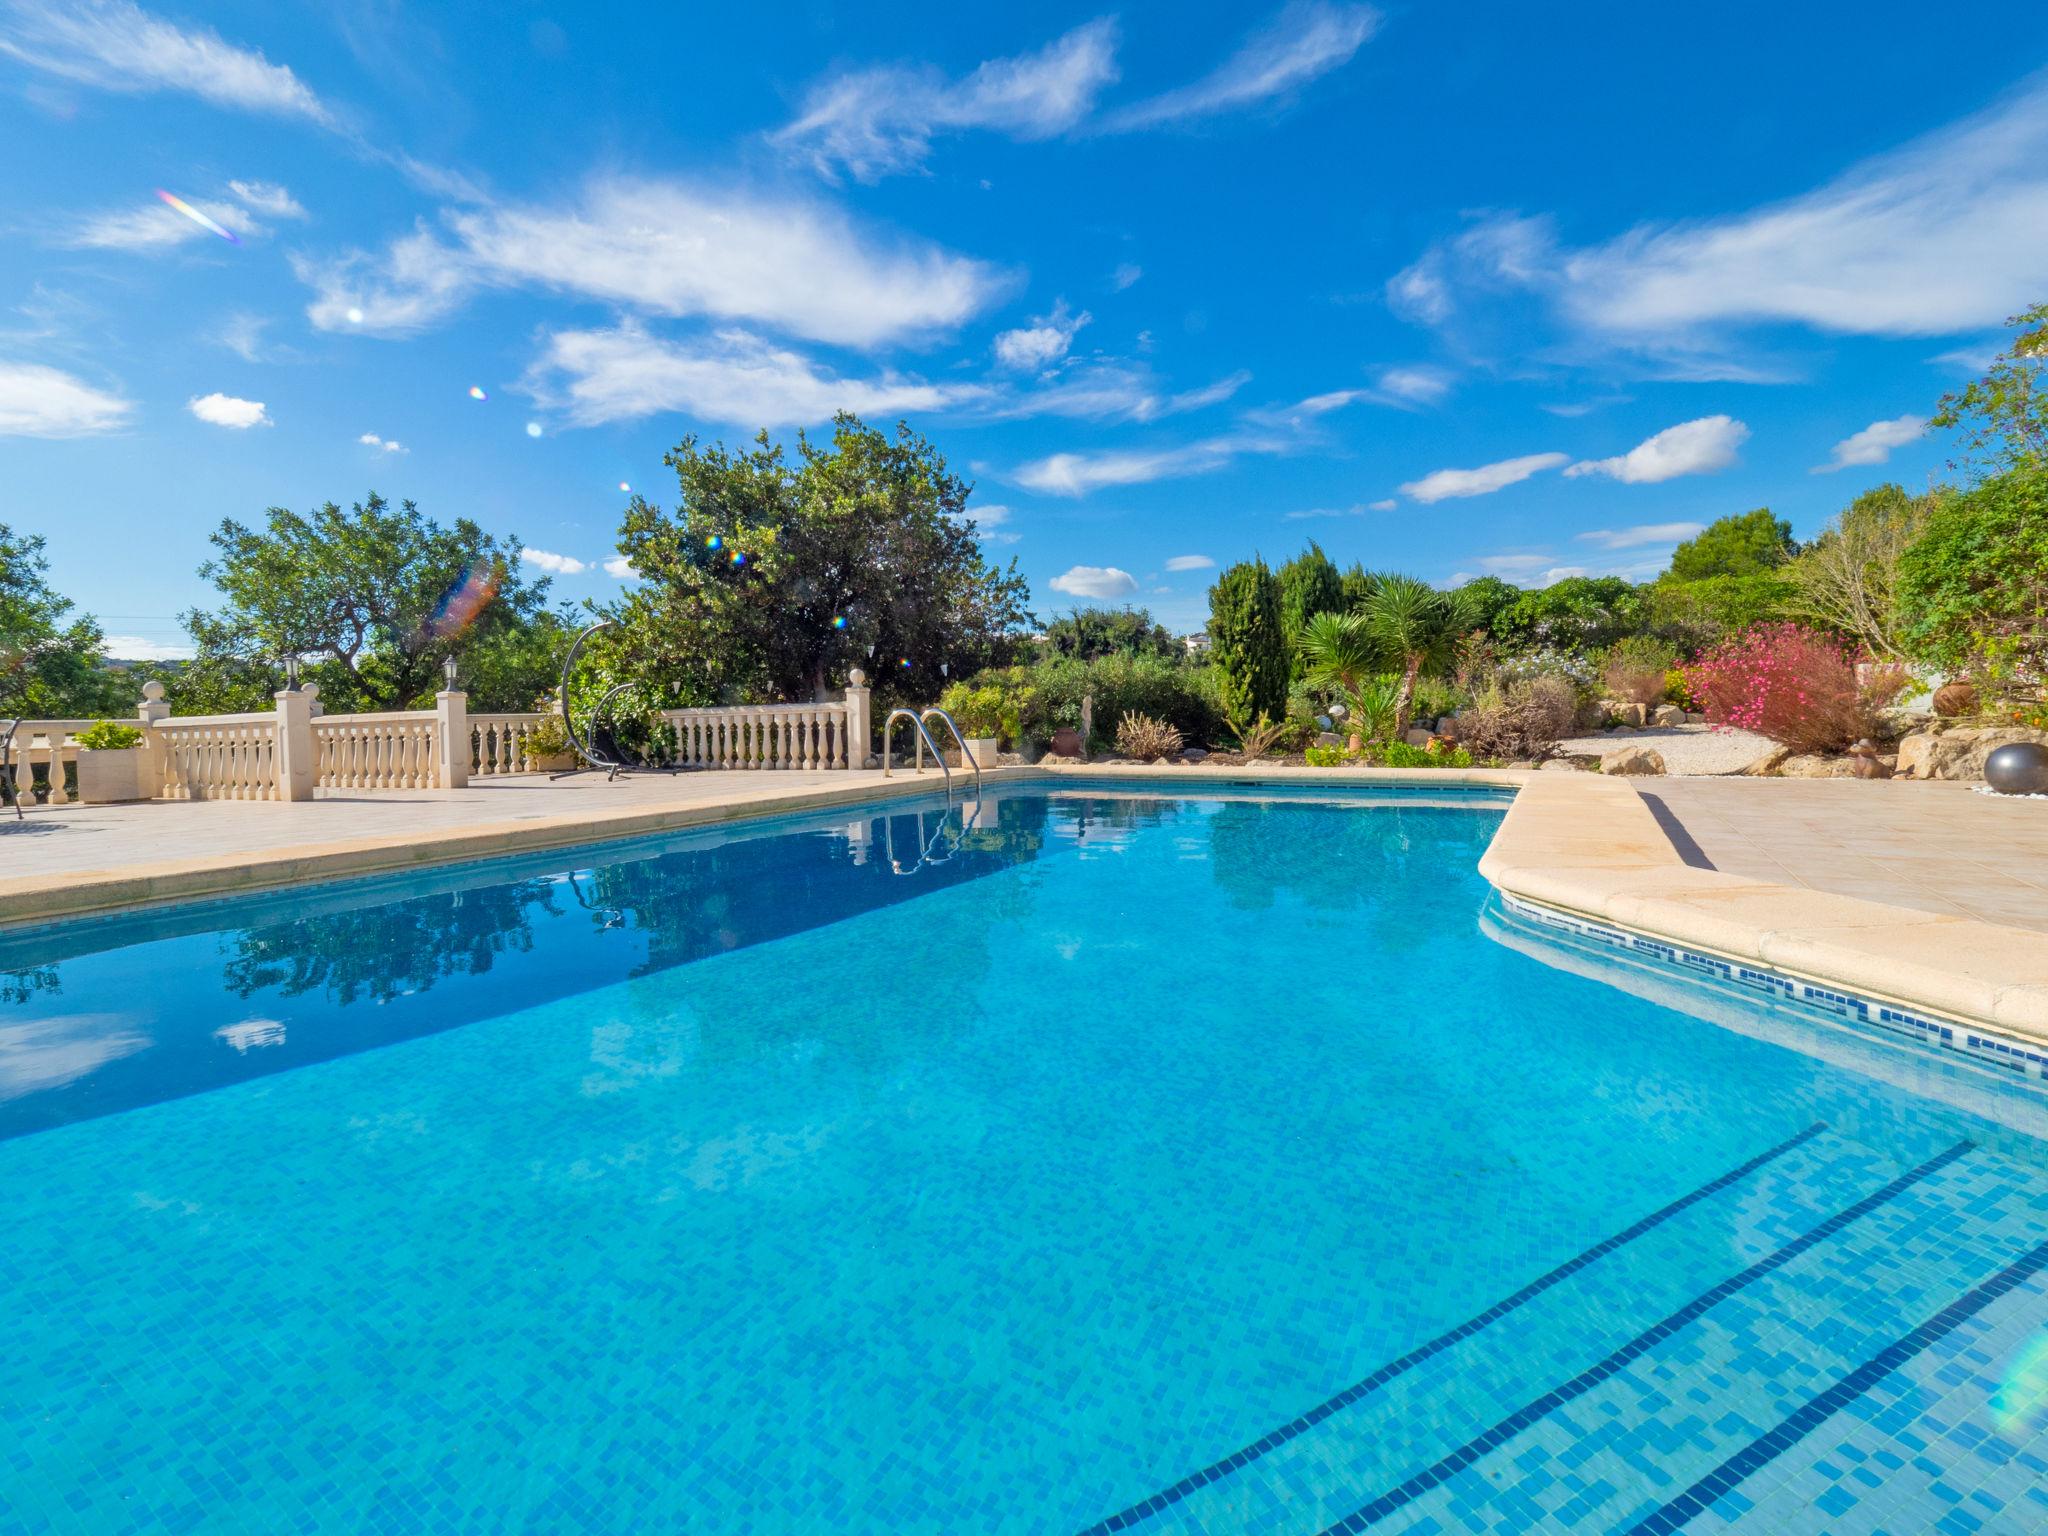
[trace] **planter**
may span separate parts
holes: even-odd
[[[105,804],[152,799],[154,786],[146,783],[145,768],[152,755],[142,746],[128,748],[108,749],[79,748],[76,752],[76,775],[77,799],[84,804]],[[61,764],[53,762],[53,772],[62,773]]]
[[[572,750],[557,753],[538,755],[529,753],[526,758],[527,772],[566,772],[578,766],[578,758]]]
[[[975,764],[980,768],[989,769],[997,766],[1000,746],[999,737],[970,737],[966,739],[966,744]]]
[[[1052,741],[1052,750],[1054,754],[1067,757],[1077,757],[1082,755],[1082,740],[1079,732],[1071,727],[1060,727],[1055,731]]]

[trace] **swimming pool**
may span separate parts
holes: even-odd
[[[32,1532],[585,1530],[615,1532],[2029,1531],[2048,1527],[2048,1115],[2039,1084],[1614,955],[1502,908],[1475,871],[1505,796],[1023,785],[994,792],[969,819],[914,801],[0,935],[0,1529]]]

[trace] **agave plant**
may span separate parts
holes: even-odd
[[[1403,679],[1395,675],[1377,674],[1362,678],[1347,694],[1348,723],[1352,732],[1364,741],[1383,741],[1397,739],[1399,734]]]
[[[1391,736],[1398,738],[1407,728],[1416,679],[1426,667],[1440,667],[1453,658],[1459,641],[1474,628],[1471,598],[1462,590],[1446,593],[1414,577],[1384,573],[1376,577],[1357,615],[1363,634],[1379,656],[1400,669],[1397,702]]]

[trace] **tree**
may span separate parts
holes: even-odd
[[[1047,627],[1041,649],[1047,657],[1092,660],[1111,655],[1149,655],[1179,659],[1185,648],[1144,609],[1120,609],[1080,608],[1052,621]]]
[[[2002,469],[2048,462],[2048,387],[2043,386],[2042,369],[2048,361],[2048,304],[2039,304],[2006,321],[2017,333],[2006,350],[1999,354],[1983,376],[1960,391],[1943,396],[1929,424],[1964,434],[1965,457],[1983,459]]]
[[[1950,493],[1939,491],[1915,497],[1896,484],[1884,484],[1857,497],[1785,570],[1797,593],[1794,605],[1804,617],[1852,639],[1875,659],[1904,663],[1908,658],[1907,624],[1898,597],[1900,566],[1907,549],[1917,540],[1935,508]]]
[[[529,582],[521,575],[519,540],[499,541],[467,518],[444,528],[406,500],[395,510],[375,492],[346,514],[331,501],[307,515],[271,508],[261,531],[229,519],[210,537],[216,553],[199,571],[218,586],[226,603],[218,612],[193,611],[184,618],[198,650],[194,679],[238,680],[258,693],[242,707],[261,705],[282,656],[304,657],[329,712],[421,708],[443,684],[442,661],[454,654],[476,709],[527,709],[551,686],[567,623],[546,610],[547,578]]]
[[[1263,718],[1277,722],[1285,718],[1290,667],[1283,624],[1279,582],[1261,559],[1234,565],[1223,572],[1209,593],[1211,657],[1221,676],[1221,707],[1225,718],[1240,734]]]
[[[1370,593],[1373,577],[1359,562],[1354,562],[1343,572],[1340,583],[1340,612],[1356,612]]]
[[[1461,591],[1445,592],[1416,578],[1396,573],[1376,576],[1372,592],[1359,612],[1363,631],[1401,676],[1396,702],[1393,738],[1399,740],[1408,728],[1416,680],[1425,668],[1440,668],[1450,660],[1460,639],[1474,628],[1472,603]]]
[[[1474,578],[1464,583],[1458,588],[1471,608],[1475,628],[1495,635],[1502,616],[1524,595],[1521,590],[1499,577],[1490,575]]]
[[[1773,515],[1766,507],[1742,514],[1725,516],[1708,525],[1697,536],[1676,546],[1664,579],[1685,582],[1721,577],[1743,577],[1774,570],[1786,563],[1798,550],[1789,523]]]
[[[1641,627],[1645,607],[1644,590],[1619,577],[1567,577],[1542,588],[1525,590],[1495,614],[1492,631],[1502,643],[1526,647],[1549,647],[1570,651],[1603,650]]]
[[[2048,673],[2048,467],[2025,467],[2004,473],[1934,506],[1921,535],[1899,558],[1897,590],[1910,654],[1953,672],[1976,671],[2003,691],[2039,694]]]
[[[617,547],[644,579],[608,612],[622,627],[618,648],[623,672],[697,703],[744,696],[803,701],[821,697],[832,677],[857,664],[870,668],[884,695],[936,699],[948,675],[963,676],[1009,659],[1030,619],[1027,587],[1013,560],[1006,571],[984,563],[967,507],[970,490],[929,442],[901,424],[892,437],[842,412],[826,445],[799,434],[793,466],[765,432],[741,455],[686,437],[664,460],[678,476],[678,504],[673,514],[636,497],[626,514]]]
[[[131,684],[105,666],[101,649],[104,636],[97,622],[88,615],[69,616],[75,604],[48,585],[44,538],[18,534],[0,522],[0,717],[74,718],[127,712],[135,700]]]
[[[1328,612],[1341,612],[1345,610],[1343,583],[1340,573],[1315,541],[1311,540],[1303,553],[1280,567],[1277,576],[1280,586],[1283,628],[1288,639],[1292,661],[1298,667],[1300,659],[1299,644],[1309,621],[1316,615]]]

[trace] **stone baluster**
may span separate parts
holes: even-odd
[[[845,717],[842,736],[841,767],[860,769],[868,766],[872,745],[870,712],[871,694],[866,674],[857,667],[849,671],[845,699]]]

